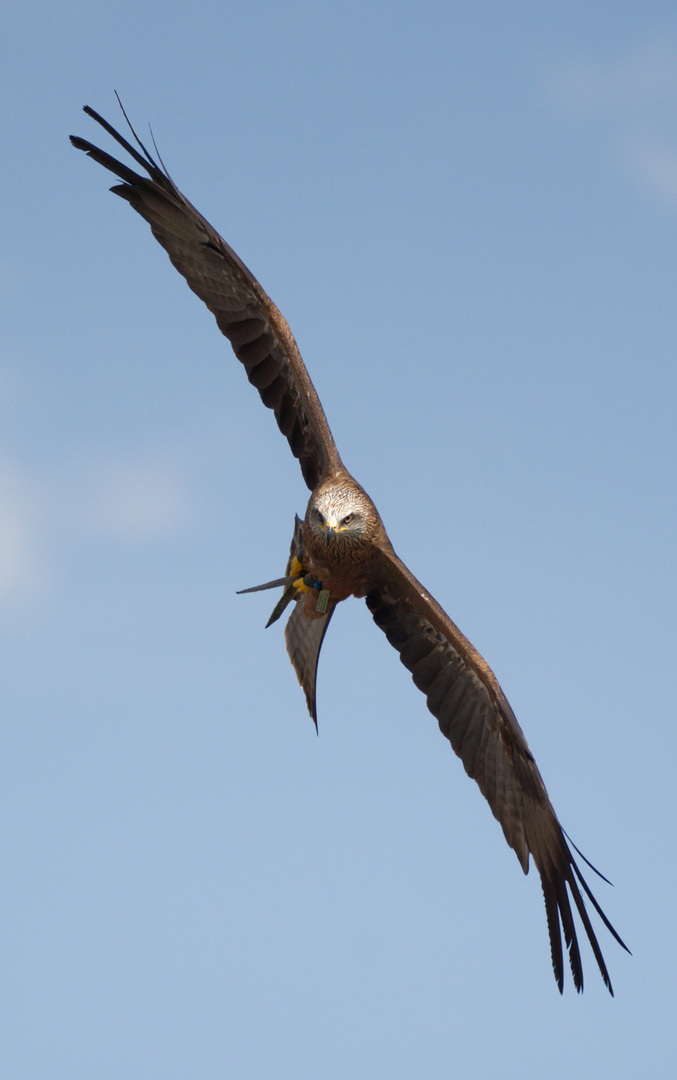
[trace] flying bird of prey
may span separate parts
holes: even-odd
[[[491,668],[394,552],[374,503],[342,463],[322,407],[286,320],[239,257],[176,187],[160,161],[158,165],[129,124],[137,149],[89,106],[84,111],[107,131],[147,175],[142,175],[84,139],[72,136],[72,143],[121,180],[111,190],[127,201],[146,221],[178,271],[213,314],[266,407],[271,409],[311,492],[304,520],[296,519],[285,577],[256,588],[282,587],[283,593],[269,621],[273,622],[290,602],[293,606],[285,630],[286,646],[313,719],[317,724],[315,694],[317,665],[322,642],[337,604],[351,596],[364,598],[375,622],[398,653],[469,776],[476,781],[526,874],[531,854],[541,878],[555,979],[561,993],[564,980],[563,933],[576,990],[583,990],[582,965],[571,899],[579,915],[606,986],[613,995],[607,968],[584,902],[583,892],[615,939],[627,950],[591,892],[575,860],[522,731]]]

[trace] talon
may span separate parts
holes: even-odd
[[[304,568],[302,564],[296,556],[292,557],[291,565],[289,570],[289,574],[292,578],[296,578],[302,576],[305,572]]]

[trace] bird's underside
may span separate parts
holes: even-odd
[[[321,405],[286,321],[242,261],[178,190],[133,132],[139,150],[88,106],[84,111],[102,126],[148,175],[142,175],[82,138],[72,136],[72,143],[122,180],[112,188],[144,218],[180,273],[212,312],[265,405],[273,411],[280,430],[286,436],[311,494],[303,522],[297,517],[285,576],[255,589],[279,586],[284,590],[269,622],[275,621],[289,604],[293,607],[285,629],[286,646],[316,723],[315,691],[317,665],[322,642],[336,605],[349,596],[364,597],[374,620],[397,651],[469,776],[476,781],[526,874],[532,856],[542,881],[555,978],[561,992],[564,978],[563,932],[574,983],[579,992],[583,987],[583,971],[571,900],[580,917],[606,987],[613,993],[607,969],[584,903],[584,893],[609,931],[622,947],[626,947],[595,900],[575,861],[521,729],[490,667],[395,554],[374,504],[342,464]]]

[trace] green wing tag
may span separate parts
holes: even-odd
[[[322,589],[319,594],[316,606],[316,611],[322,614],[326,613],[330,594],[329,590],[325,589]]]

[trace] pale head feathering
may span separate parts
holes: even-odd
[[[365,542],[375,539],[382,526],[378,513],[372,501],[357,483],[333,480],[322,485],[312,494],[307,507],[305,526],[316,540],[322,540],[328,547],[336,541],[340,545]]]

